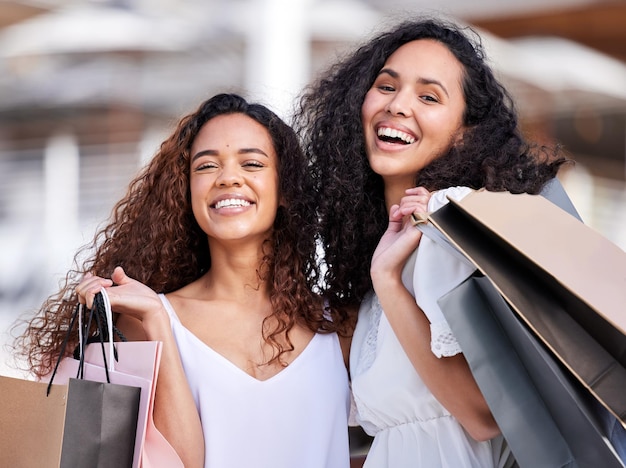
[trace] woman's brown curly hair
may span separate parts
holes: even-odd
[[[324,314],[316,291],[319,275],[316,258],[315,217],[311,215],[316,206],[306,161],[294,131],[270,110],[259,104],[252,104],[235,94],[219,94],[206,101],[194,112],[182,118],[151,161],[130,184],[127,193],[114,207],[108,224],[97,232],[92,242],[79,250],[60,290],[45,301],[37,314],[28,321],[26,330],[14,343],[17,354],[24,357],[30,370],[37,376],[47,375],[59,355],[62,342],[66,335],[71,315],[77,303],[76,287],[86,272],[108,278],[119,264],[128,275],[160,293],[170,293],[197,279],[211,267],[207,237],[196,222],[191,208],[190,185],[190,148],[197,134],[205,123],[218,115],[240,113],[248,116],[267,128],[279,158],[279,189],[283,204],[279,207],[271,239],[266,242],[264,258],[258,271],[260,278],[269,282],[276,326],[266,333],[266,339],[275,348],[274,361],[285,351],[276,338],[284,333],[289,344],[288,332],[296,322],[303,323],[314,331],[329,332],[341,329],[344,320],[333,312]],[[78,337],[71,335],[67,355],[76,346]]]

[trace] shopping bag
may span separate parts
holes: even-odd
[[[64,385],[43,384],[26,380],[8,380],[4,377],[2,382],[12,397],[11,404],[19,405],[19,409],[2,415],[3,446],[7,446],[2,452],[2,466],[37,466],[64,467],[89,466],[101,468],[110,467],[130,467],[132,463],[139,405],[140,389],[132,386],[112,384],[109,379],[99,382],[84,380],[81,366],[79,372]],[[89,320],[95,319],[101,340],[105,324],[90,310]],[[70,324],[67,337],[72,333],[76,320],[81,318],[80,307],[77,307]],[[47,440],[46,444],[31,444],[40,440]],[[66,340],[62,346],[60,357],[64,354]],[[81,348],[85,346],[80,337]],[[19,393],[22,386],[26,391]],[[101,350],[105,350],[101,341]],[[46,419],[40,420],[43,415]]]
[[[0,466],[23,468],[30,467],[58,467],[60,463],[60,457],[67,400],[67,385],[55,385],[49,396],[46,396],[47,384],[28,380],[4,376],[0,376],[0,394],[2,398],[2,408],[0,412]]]
[[[454,200],[429,216],[428,221],[475,265],[488,278],[517,314],[570,373],[625,426],[626,419],[626,315],[623,308],[626,303],[626,253],[601,235],[541,196],[481,190],[470,194],[460,201]]]
[[[542,344],[521,320],[487,278],[476,273],[437,301],[459,343],[476,381],[519,466],[532,468],[541,467],[619,468],[624,466],[612,445],[608,443],[609,433],[602,420],[605,409],[598,406],[589,394]]]
[[[153,417],[154,395],[161,353],[162,343],[154,341],[140,341],[136,342],[116,342],[118,360],[115,364],[114,369],[108,371],[112,383],[135,386],[141,388],[141,394],[135,443],[135,453],[133,467],[153,467],[174,468],[183,466],[178,456],[172,447],[154,425]],[[87,347],[85,352],[84,375],[85,379],[97,381],[106,381],[106,374],[102,355],[93,344]],[[78,372],[79,360],[66,358],[61,363],[54,381],[63,382]],[[110,345],[106,343],[105,346],[108,351]]]
[[[50,389],[46,383],[0,376],[0,391],[3,401],[3,406],[0,412],[0,466],[16,468],[46,467],[57,468],[93,467],[104,468],[130,467],[132,463],[139,402],[139,389],[135,387],[75,379],[70,379],[67,385],[53,385]]]
[[[108,380],[113,383],[141,388],[132,468],[175,468],[183,466],[179,456],[155,426],[153,419],[154,398],[163,342],[155,341],[122,341],[113,343],[109,340],[103,344],[104,353],[99,349],[100,343],[92,343],[79,352],[79,359],[67,357],[60,361],[53,378],[54,383],[65,383],[82,372],[83,378],[91,381],[104,382]],[[94,300],[95,305],[100,308],[107,321],[106,337],[112,337],[114,333],[111,307],[104,289]],[[51,374],[46,380],[51,379]]]

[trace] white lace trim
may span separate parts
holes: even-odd
[[[379,325],[382,314],[382,308],[376,295],[372,294],[364,300],[370,303],[368,305],[371,309],[368,327],[368,331],[361,349],[361,354],[356,371],[356,375],[359,375],[368,370],[374,362],[376,355],[377,341]]]
[[[431,349],[434,355],[439,358],[453,356],[462,352],[461,348],[448,324],[444,320],[444,322],[431,323],[430,329],[431,331]]]

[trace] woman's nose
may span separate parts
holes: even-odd
[[[243,183],[243,179],[239,170],[239,166],[235,167],[232,165],[225,165],[220,172],[216,181],[216,184],[221,187],[228,186],[241,186]]]
[[[401,92],[397,92],[391,99],[387,104],[386,111],[393,115],[397,115],[406,117],[412,114],[411,107],[410,98],[407,93]]]

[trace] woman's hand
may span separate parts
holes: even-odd
[[[108,295],[112,311],[123,315],[126,319],[131,318],[139,321],[146,335],[158,338],[155,334],[160,335],[164,330],[169,329],[169,319],[157,294],[150,288],[142,283],[127,276],[123,269],[118,266],[113,272],[110,279],[99,277],[88,273],[76,289],[80,303],[84,304],[88,307],[92,306],[95,295],[104,287]],[[124,320],[125,323],[133,323],[133,320]]]
[[[382,237],[373,255],[370,273],[374,282],[377,276],[400,275],[407,259],[419,244],[422,234],[407,218],[412,214],[421,214],[427,212],[429,199],[431,194],[423,186],[406,190],[406,196],[402,198],[399,205],[394,205],[390,208],[388,228]]]

